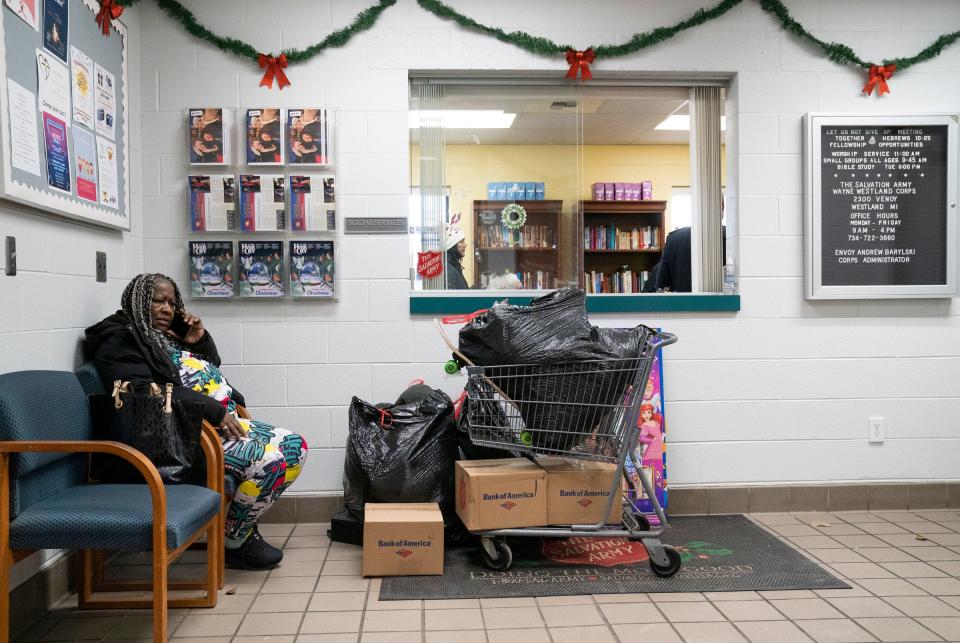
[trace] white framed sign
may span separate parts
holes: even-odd
[[[127,52],[127,30],[121,21],[113,20],[109,38],[103,35],[94,17],[101,6],[96,0],[58,0],[57,6],[62,7],[49,35],[45,21],[42,33],[5,5],[0,10],[0,196],[50,213],[121,230],[130,230]],[[52,39],[59,47],[51,49],[48,41]]]
[[[804,120],[805,171],[804,214],[805,298],[810,299],[872,299],[953,297],[957,294],[957,116],[952,114],[879,115],[807,113]]]

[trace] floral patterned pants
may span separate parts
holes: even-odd
[[[240,423],[248,434],[243,439],[223,439],[226,472],[234,476],[238,482],[237,490],[228,508],[225,534],[227,547],[236,547],[243,543],[262,516],[299,475],[307,455],[307,443],[299,434],[255,420],[239,419]]]

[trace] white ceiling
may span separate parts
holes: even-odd
[[[673,113],[686,114],[688,89],[682,87],[622,88],[599,88],[595,91],[578,90],[576,94],[564,94],[553,88],[521,87],[513,88],[466,86],[448,86],[442,104],[445,109],[472,110],[500,110],[517,115],[511,127],[504,129],[444,129],[446,144],[524,145],[533,144],[577,144],[577,120],[582,117],[583,144],[597,145],[688,144],[689,132],[654,130],[657,125]],[[411,141],[417,142],[418,130],[411,129]],[[417,109],[417,101],[413,100],[412,109]]]

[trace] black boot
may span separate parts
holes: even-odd
[[[259,571],[273,569],[279,564],[283,556],[281,551],[273,547],[264,541],[255,526],[249,536],[239,548],[225,549],[225,563],[228,568]]]

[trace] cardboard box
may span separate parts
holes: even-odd
[[[457,513],[470,531],[504,528],[539,526],[546,525],[545,471],[536,464],[524,458],[508,458],[457,462],[455,472],[455,483],[457,491]]]
[[[605,189],[603,183],[592,183],[592,198],[595,200],[605,200]]]
[[[619,201],[625,200],[625,183],[615,183],[614,185],[615,189],[614,194],[614,200]]]
[[[362,576],[443,575],[444,551],[444,528],[442,515],[436,503],[366,503],[364,518]]]
[[[546,473],[546,487],[547,525],[595,524],[599,521],[608,500],[612,478],[618,468],[615,464],[550,456],[537,458],[537,462]],[[607,523],[616,524],[621,522],[621,502],[618,498],[607,516]]]

